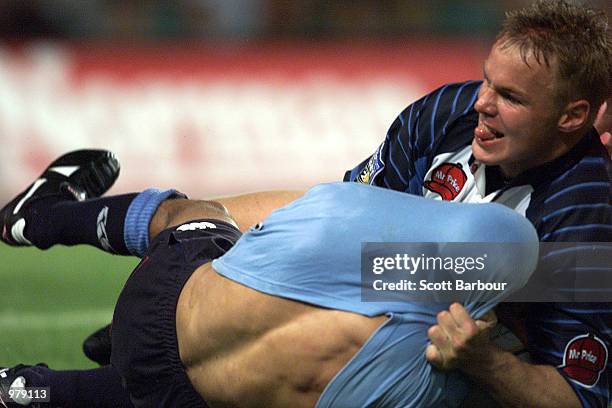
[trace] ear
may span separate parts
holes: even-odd
[[[579,101],[570,102],[562,112],[562,114],[558,122],[558,128],[561,132],[570,133],[578,130],[584,126],[588,122],[590,111],[590,103],[585,100],[577,100]]]

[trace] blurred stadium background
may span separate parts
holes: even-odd
[[[341,179],[343,172],[373,152],[383,138],[389,124],[403,108],[425,92],[445,83],[481,77],[481,63],[506,10],[528,4],[530,0],[174,0],[0,0],[0,204],[23,189],[53,158],[66,151],[90,146],[115,150],[123,164],[122,175],[112,192],[120,193],[149,187],[176,187],[197,198],[264,189],[305,187],[318,182]],[[44,361],[58,368],[93,366],[81,356],[80,345],[85,335],[109,321],[116,296],[136,260],[100,254],[90,249],[16,250],[0,245],[0,365]],[[595,3],[612,10],[610,0],[600,0]]]

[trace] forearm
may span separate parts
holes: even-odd
[[[575,393],[553,366],[529,364],[520,360],[512,354],[502,350],[493,344],[491,344],[483,350],[481,359],[478,364],[474,364],[461,368],[469,377],[488,391],[493,398],[505,408],[533,407],[544,408],[578,408],[582,407]]]
[[[214,199],[227,209],[229,213],[237,223],[241,232],[245,230],[266,218],[271,212],[290,203],[303,195],[305,191],[271,191],[267,192],[260,192],[245,194],[237,196]]]

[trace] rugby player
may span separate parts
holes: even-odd
[[[117,376],[110,378],[115,367],[135,407],[311,407],[404,406],[427,407],[454,406],[463,399],[468,386],[459,373],[434,371],[424,358],[428,327],[435,323],[435,315],[449,304],[399,301],[361,302],[361,242],[463,242],[528,243],[521,247],[509,246],[489,251],[490,262],[481,277],[488,282],[501,282],[511,285],[505,292],[473,291],[464,306],[477,318],[485,315],[496,303],[526,283],[537,262],[537,234],[528,220],[499,204],[457,204],[431,201],[384,189],[353,183],[318,185],[290,205],[277,210],[243,236],[222,205],[208,201],[197,207],[187,206],[170,216],[159,211],[147,223],[165,231],[148,235],[141,262],[129,278],[119,298],[113,318],[112,367],[81,372],[82,382],[97,383],[104,374],[106,395],[86,393],[77,396],[79,388],[70,383],[56,384],[66,374],[41,367],[17,368],[5,374],[7,384],[13,385],[17,374],[29,386],[51,385],[52,406],[129,406]],[[48,188],[81,190],[82,185],[55,176],[53,181],[43,176]],[[426,219],[431,213],[445,214],[435,222]],[[381,212],[374,218],[369,217],[371,205]],[[46,173],[57,173],[57,161]],[[395,214],[412,214],[398,221]],[[490,229],[491,222],[501,227]]]
[[[392,125],[384,142],[371,157],[346,174],[345,180],[370,184],[435,199],[459,202],[496,202],[506,205],[527,217],[537,229],[540,240],[551,242],[611,242],[610,161],[593,126],[596,112],[610,94],[610,40],[604,13],[562,1],[542,1],[509,15],[484,66],[485,80],[446,85],[409,106]],[[608,350],[610,346],[610,304],[564,304],[538,303],[529,306],[522,327],[534,364],[526,364],[482,339],[474,321],[459,306],[440,314],[438,323],[430,332],[432,344],[427,353],[429,360],[443,368],[454,367],[464,372],[505,406],[606,406],[610,402]],[[5,241],[16,243],[30,242],[42,248],[59,243],[83,242],[102,247],[96,233],[89,232],[105,206],[110,207],[108,225],[125,226],[125,213],[137,196],[103,199],[94,206],[77,207],[86,227],[78,231],[65,225],[38,228],[36,217],[26,215],[17,236],[5,236]],[[294,199],[298,194],[284,192],[253,194],[219,201],[226,206],[242,229],[256,222],[273,209]],[[582,346],[585,355],[601,352],[599,360],[581,371],[568,362],[564,351]],[[145,201],[169,214],[185,204],[184,200],[166,200],[175,192],[156,192]],[[146,239],[117,234],[118,238],[107,237],[112,247],[118,253],[132,253],[123,242],[128,240],[146,248]],[[32,204],[29,211],[44,220],[48,218],[50,204],[38,205]],[[591,336],[594,340],[581,345],[581,336]],[[60,212],[64,203],[52,205]],[[474,353],[475,348],[486,353]]]

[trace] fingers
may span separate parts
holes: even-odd
[[[611,156],[612,156],[612,134],[609,132],[605,132],[600,135],[600,137],[602,142],[606,147]]]
[[[479,332],[480,332],[491,329],[494,325],[491,325],[491,323],[480,320],[476,320],[475,323],[476,327],[477,327]]]
[[[595,119],[594,126],[600,134],[611,131],[612,129],[612,109],[607,109],[611,107],[607,102],[604,102],[599,109]]]
[[[443,311],[437,314],[437,322],[440,327],[445,333],[447,337],[452,338],[458,335],[460,330],[459,322],[456,321],[453,315],[450,311]]]
[[[430,327],[428,331],[428,336],[432,343],[437,346],[438,350],[448,348],[448,344],[450,340],[450,338],[440,325],[435,325]]]
[[[612,99],[607,102],[603,103],[598,112],[594,125],[597,130],[600,134],[601,140],[606,147],[611,157],[612,157]]]
[[[454,303],[450,306],[448,311],[443,311],[438,314],[438,323],[450,338],[455,340],[455,343],[462,343],[467,339],[477,334],[479,330],[475,322],[464,307],[458,303]]]
[[[433,365],[438,368],[443,368],[443,359],[442,355],[437,347],[433,344],[429,344],[426,349],[425,354],[427,361],[431,363]]]
[[[491,311],[480,320],[474,320],[462,305],[455,303],[450,306],[449,310],[441,311],[437,316],[437,325],[430,327],[427,334],[431,342],[427,347],[425,351],[426,358],[431,364],[440,369],[449,369],[454,368],[478,354],[484,336],[488,340],[488,335],[484,332],[497,323],[496,315]]]
[[[474,325],[474,321],[465,308],[461,304],[457,303],[454,303],[450,306],[449,311],[452,316],[458,327],[464,330],[471,331]]]
[[[479,329],[475,322],[464,307],[458,303],[454,303],[450,307],[448,311],[441,311],[437,316],[438,325],[431,328],[438,328],[432,331],[433,336],[432,340],[443,353],[452,348],[461,348],[463,344],[478,333]]]
[[[427,360],[438,369],[448,370],[454,368],[456,360],[456,356],[450,342],[451,340],[437,324],[428,330],[428,336],[432,343],[428,345],[425,351],[425,355]]]
[[[497,316],[494,311],[495,310],[490,310],[489,312],[479,319],[475,321],[475,323],[478,328],[479,332],[487,331],[491,329],[496,326],[498,322]]]
[[[595,118],[596,123],[600,121],[601,121],[607,110],[608,105],[606,100],[604,102],[600,107],[597,114],[596,115],[596,120]]]
[[[481,318],[477,320],[476,321],[477,326],[482,329],[488,329],[493,327],[497,325],[498,321],[497,316],[493,310],[491,310],[485,315]]]

